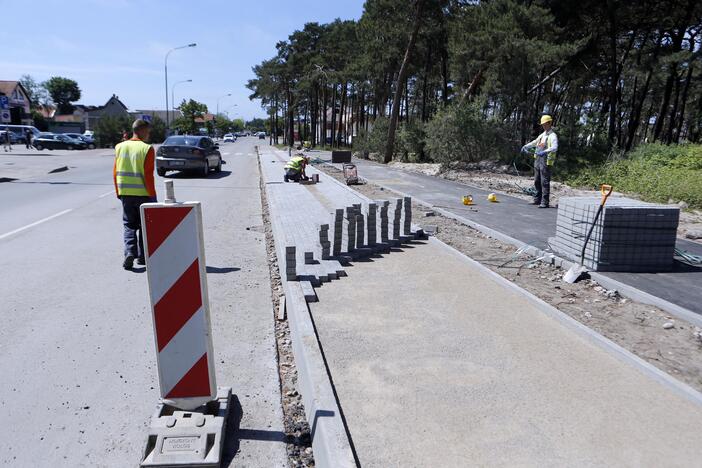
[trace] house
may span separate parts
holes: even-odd
[[[8,96],[10,115],[10,122],[4,122],[16,125],[33,125],[33,120],[31,114],[31,102],[28,94],[20,82],[16,81],[8,81],[0,80],[0,96]]]
[[[103,117],[130,117],[127,107],[119,99],[114,93],[111,98],[102,106],[93,106],[77,104],[71,114],[55,114],[49,130],[57,132],[75,132],[80,133],[86,130],[94,129],[98,122]]]
[[[111,98],[107,101],[105,105],[97,107],[88,106],[92,108],[86,110],[86,114],[87,116],[85,121],[86,129],[94,129],[100,118],[105,117],[130,117],[130,116],[127,106],[119,100],[119,98],[114,93]]]
[[[152,110],[138,110],[130,112],[130,115],[135,119],[140,118],[144,115],[148,115],[152,118],[157,117],[165,123],[167,120],[167,111],[163,110]],[[178,109],[174,109],[168,113],[170,122],[178,118],[182,117],[182,113]]]

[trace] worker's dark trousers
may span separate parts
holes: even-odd
[[[544,206],[549,206],[551,170],[546,161],[546,155],[543,156],[538,156],[535,162],[534,173],[534,185],[536,190],[536,194],[534,197],[534,203]]]
[[[287,169],[285,174],[284,177],[284,181],[287,182],[291,181],[295,182],[299,182],[301,178],[301,172],[296,171],[292,169]]]
[[[122,202],[123,208],[124,240],[124,254],[126,258],[128,256],[139,257],[144,257],[143,238],[141,229],[140,204],[157,201],[155,197],[141,196],[120,196]]]

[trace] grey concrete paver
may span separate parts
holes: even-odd
[[[425,245],[417,243],[402,252],[348,268],[349,277],[317,292],[319,302],[309,304],[357,453],[363,466],[691,466],[699,463],[700,445],[698,429],[702,423],[702,407],[564,325],[542,311],[522,293],[509,288],[455,252],[432,239]]]

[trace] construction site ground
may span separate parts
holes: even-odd
[[[524,171],[517,171],[514,166],[499,165],[492,162],[486,162],[483,169],[478,168],[472,169],[442,168],[442,164],[434,163],[415,163],[391,162],[389,166],[396,168],[426,175],[438,177],[478,187],[490,191],[498,191],[527,201],[531,197],[523,191],[533,186],[533,175]],[[678,228],[678,236],[697,242],[702,244],[702,210],[684,209],[680,213],[680,222]],[[551,186],[551,196],[552,204],[556,206],[560,197],[585,196],[598,196],[595,191],[572,187],[564,183],[552,181]],[[637,198],[635,194],[627,194],[628,197]],[[684,208],[686,203],[678,201]],[[675,199],[670,202],[675,203]]]
[[[370,161],[354,159],[361,177],[389,189],[411,196],[415,199],[506,235],[519,242],[543,250],[551,249],[547,239],[555,235],[557,211],[555,207],[543,210],[530,205],[524,200],[503,194],[499,194],[497,203],[489,203],[486,199],[489,191],[465,184],[390,167]],[[675,308],[684,309],[680,315],[693,316],[699,326],[702,315],[702,301],[700,301],[699,286],[702,282],[702,268],[696,268],[675,261],[671,271],[651,273],[599,272],[602,276],[670,304],[669,310]],[[702,255],[702,245],[679,237],[676,246],[695,255]],[[461,202],[462,195],[472,194],[476,202],[475,206],[464,206]],[[329,161],[330,152],[312,152],[316,160]]]
[[[505,265],[513,256],[516,250],[514,246],[494,239],[466,225],[414,203],[413,208],[415,222],[421,225],[432,225],[437,227],[436,238],[479,262],[580,322],[660,369],[698,390],[702,390],[702,330],[655,307],[637,302],[620,296],[618,292],[606,289],[591,280],[570,284],[561,281],[564,271],[552,265],[539,262],[528,264],[531,258],[521,257]],[[372,199],[386,199],[396,195],[391,192],[371,183],[350,187]],[[339,180],[344,181],[341,171],[329,165],[319,163],[316,167]]]
[[[319,301],[308,304],[361,467],[405,466],[559,466],[690,465],[699,462],[699,441],[696,431],[702,421],[702,407],[641,370],[543,310],[522,292],[434,238],[403,246],[389,254],[376,257],[348,268],[348,277],[316,288]]]

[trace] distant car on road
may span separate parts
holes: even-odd
[[[258,132],[258,138],[261,139],[265,139],[266,135],[265,132]]]
[[[83,141],[74,139],[63,134],[41,133],[32,142],[35,149],[40,150],[47,149],[51,150],[56,149],[63,149],[72,150],[77,149],[81,150],[87,148],[87,144]]]
[[[236,136],[230,133],[226,134],[225,134],[223,138],[223,142],[235,142],[236,140]]]
[[[86,130],[83,134],[83,136],[90,137],[90,138],[94,138],[94,132],[90,130]]]
[[[222,160],[218,145],[209,137],[189,135],[169,136],[158,150],[156,160],[156,167],[158,175],[164,177],[168,171],[179,170],[185,171],[190,170],[195,170],[200,172],[205,178],[213,168],[215,172],[221,172]]]
[[[96,145],[95,140],[91,137],[87,136],[83,134],[73,133],[65,133],[63,134],[71,138],[82,141],[86,143],[88,149],[95,149]]]

